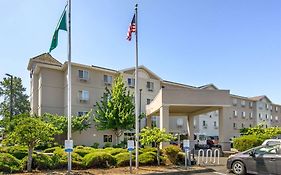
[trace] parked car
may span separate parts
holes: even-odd
[[[268,139],[266,140],[261,144],[265,146],[266,144],[268,146],[277,144],[281,144],[281,139]]]
[[[281,144],[278,144],[274,145],[264,145],[253,148],[243,152],[238,153],[229,157],[227,161],[227,169],[232,170],[234,174],[242,175],[247,173],[254,174],[277,174],[281,175]]]

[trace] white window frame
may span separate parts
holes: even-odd
[[[261,113],[259,113],[259,119],[263,119],[261,118],[263,117]]]
[[[244,107],[246,106],[246,101],[245,100],[241,100],[241,106]]]
[[[236,117],[238,116],[237,111],[235,109],[233,112],[233,116]]]
[[[154,82],[148,81],[147,80],[147,85],[146,86],[148,91],[153,92],[154,88]]]
[[[80,80],[87,81],[89,80],[89,72],[85,70],[78,70],[78,76]],[[80,77],[80,72],[82,72],[82,77]]]
[[[110,75],[104,75],[104,81],[105,85],[112,85],[113,77]]]
[[[251,118],[253,118],[253,113],[251,111],[249,114],[249,118],[253,119]]]
[[[275,117],[275,121],[278,121],[278,118],[280,117],[276,116]]]
[[[134,88],[135,86],[135,79],[133,78],[128,78],[127,81],[129,87]]]
[[[252,108],[253,106],[253,102],[249,102],[249,107]]]
[[[79,100],[81,101],[85,101],[83,102],[89,101],[89,91],[85,90],[81,90],[78,92]]]
[[[275,111],[278,112],[278,106],[275,106]]]
[[[245,118],[246,116],[246,112],[244,110],[242,113],[242,117]]]

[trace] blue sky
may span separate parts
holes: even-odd
[[[212,83],[222,89],[230,89],[231,93],[246,96],[267,95],[273,102],[281,104],[280,82],[281,72],[281,0],[176,0],[172,1],[164,0],[143,0],[139,1],[127,0],[72,0],[72,58],[74,62],[105,67],[119,70],[125,68],[134,66],[134,41],[129,42],[125,39],[128,25],[133,15],[135,2],[139,3],[139,62],[149,68],[163,79],[196,86]],[[29,74],[26,68],[30,58],[48,51],[53,33],[66,2],[65,0],[0,0],[0,17],[1,25],[0,29],[1,47],[0,57],[1,61],[0,78],[2,79],[6,72],[22,78],[25,86],[29,91]],[[54,57],[63,62],[67,59],[67,39],[65,31],[60,31],[59,36],[59,46],[51,53]]]

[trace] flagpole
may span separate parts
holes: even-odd
[[[135,43],[136,41],[135,48],[136,51],[135,56],[135,91],[135,129],[136,137],[135,135],[136,149],[135,156],[136,168],[140,167],[139,166],[138,154],[139,154],[139,120],[138,122],[139,114],[139,104],[138,85],[138,22],[137,24],[138,18],[137,12],[138,8],[138,4],[136,4],[135,7],[135,17],[136,29],[135,34],[136,38]]]
[[[67,29],[68,35],[68,128],[67,139],[70,143],[71,137],[71,102],[71,92],[72,90],[71,85],[72,87],[71,80],[72,79],[71,72],[71,0],[68,0],[68,31]],[[71,162],[71,152],[68,152],[68,169],[67,173],[70,174],[71,172],[72,167]]]

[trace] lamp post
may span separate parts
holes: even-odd
[[[10,121],[12,119],[13,113],[13,76],[10,74],[6,73],[5,75],[11,78],[10,85]]]
[[[139,113],[141,116],[141,97],[142,89],[139,89],[139,95],[140,93],[139,100]],[[139,116],[139,132],[141,132],[141,119]]]

